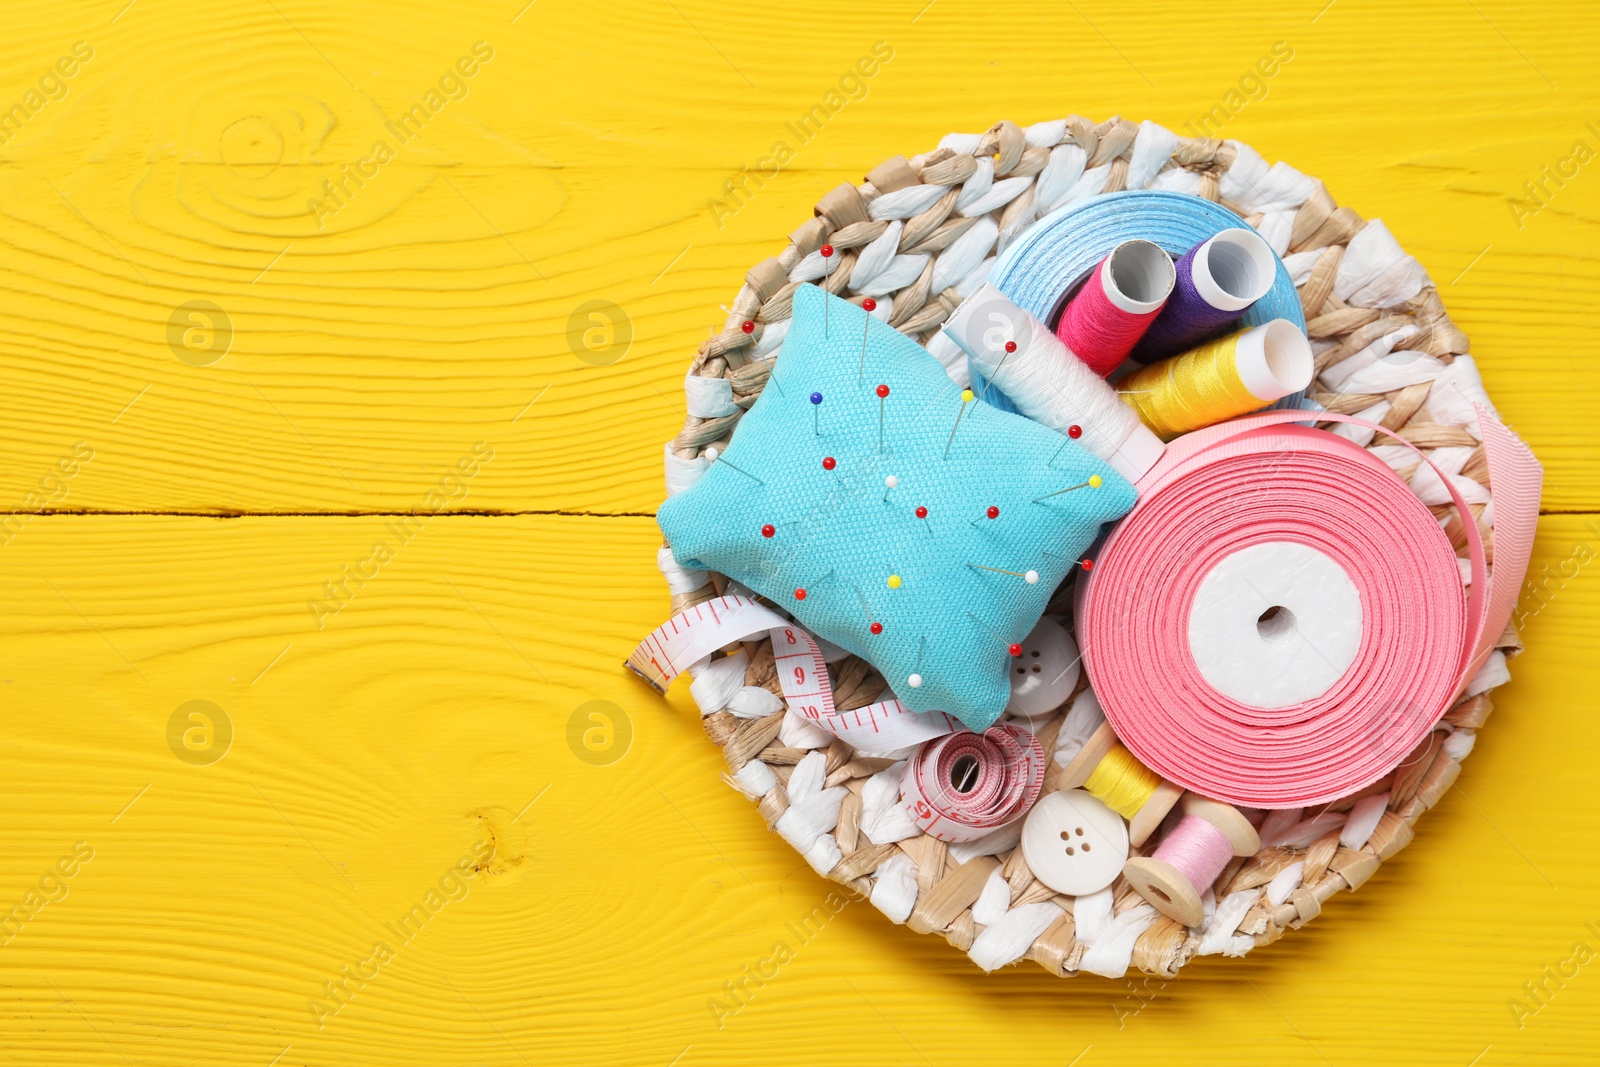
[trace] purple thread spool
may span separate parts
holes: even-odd
[[[1276,277],[1277,261],[1271,247],[1253,230],[1240,228],[1222,231],[1184,254],[1176,263],[1176,283],[1170,298],[1131,353],[1132,358],[1144,364],[1185,352],[1225,330],[1271,290]]]

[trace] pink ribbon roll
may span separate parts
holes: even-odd
[[[1040,743],[1031,733],[1011,723],[1000,723],[980,734],[964,731],[923,743],[907,763],[901,782],[902,798],[915,824],[929,835],[948,842],[973,841],[1024,816],[1040,794],[1047,761]]]
[[[1508,620],[1530,553],[1542,473],[1532,455],[1503,425],[1478,409],[1494,496],[1495,573],[1491,581],[1476,523],[1448,477],[1439,475],[1464,518],[1472,569],[1471,596],[1463,597],[1457,555],[1431,512],[1382,461],[1338,435],[1291,424],[1306,413],[1272,411],[1180,437],[1138,485],[1141,500],[1110,535],[1078,593],[1078,638],[1093,686],[1118,737],[1148,768],[1201,795],[1256,808],[1300,807],[1345,797],[1386,775],[1427,735],[1488,655]],[[1249,675],[1261,661],[1300,665],[1277,676]],[[1318,419],[1372,427],[1359,419],[1322,413]],[[1326,623],[1341,609],[1344,628]]]

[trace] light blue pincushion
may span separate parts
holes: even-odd
[[[803,626],[874,664],[904,704],[917,711],[946,711],[977,731],[997,720],[1009,698],[1009,644],[1022,641],[1037,622],[1051,596],[1103,524],[1124,515],[1136,501],[1134,488],[1104,462],[1065,436],[979,400],[968,403],[952,443],[949,438],[964,401],[937,360],[916,343],[854,305],[806,284],[794,294],[794,316],[767,387],[741,421],[726,451],[695,486],[666,500],[656,516],[679,565],[724,573],[792,613]],[[1035,570],[1039,581],[970,567],[968,563],[1022,574]],[[1101,484],[1046,497],[1095,476]]]

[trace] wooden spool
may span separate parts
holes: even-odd
[[[1102,723],[1069,764],[1057,782],[1057,789],[1082,788],[1099,765],[1119,742],[1109,723]],[[1184,793],[1182,788],[1162,778],[1152,794],[1129,821],[1129,840],[1134,847],[1141,846],[1158,827]]]
[[[1187,875],[1171,864],[1152,856],[1130,858],[1124,866],[1123,875],[1136,892],[1165,915],[1191,928],[1199,926],[1204,917],[1202,897],[1207,887],[1193,885]],[[1188,793],[1184,799],[1184,814],[1199,817],[1218,829],[1230,843],[1235,856],[1251,856],[1260,849],[1259,835],[1242,813],[1230,805]]]

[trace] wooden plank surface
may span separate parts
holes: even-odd
[[[0,666],[8,712],[0,787],[0,903],[18,905],[80,840],[94,855],[1,949],[4,1047],[14,1062],[118,1063],[223,1064],[306,1063],[672,1063],[679,1063],[968,1062],[979,1048],[999,1062],[1091,1063],[1218,1062],[1325,1055],[1330,1063],[1464,1063],[1491,1044],[1500,1063],[1567,1063],[1595,1041],[1600,982],[1584,968],[1519,1030],[1506,1003],[1583,941],[1600,945],[1600,874],[1585,846],[1599,828],[1589,794],[1596,746],[1600,586],[1585,569],[1527,624],[1528,649],[1454,792],[1420,823],[1418,840],[1359,893],[1335,898],[1312,926],[1242,960],[1204,959],[1171,984],[1050,978],[1030,966],[985,977],[941,941],[894,928],[865,902],[849,902],[804,944],[794,931],[833,891],[718,778],[724,769],[683,689],[664,701],[618,668],[619,653],[658,619],[666,600],[653,583],[649,518],[453,517],[425,530],[318,631],[305,602],[382,531],[379,518],[46,517],[7,547]],[[209,766],[180,760],[167,735],[171,717],[194,699],[214,703],[233,730],[229,751]],[[477,841],[493,841],[494,856],[404,944],[390,931],[461,860],[478,865]],[[610,701],[618,760],[599,766],[578,759],[568,723],[588,701]],[[1600,543],[1589,516],[1544,519],[1536,568]],[[376,940],[397,950],[336,1014],[307,1007],[348,966],[364,970]],[[733,1015],[710,1006],[782,941],[796,956]]]
[[[1600,630],[1600,434],[1594,412],[1600,178],[1586,162],[1530,212],[1507,204],[1600,127],[1595,6],[1316,1],[1286,5],[935,3],[733,9],[689,1],[318,4],[305,0],[16,1],[0,12],[0,104],[26,112],[0,135],[0,509],[22,513],[0,551],[0,1062],[144,1065],[1042,1063],[1574,1064],[1600,1046],[1600,963],[1566,964],[1580,941],[1600,952],[1600,866],[1593,860]],[[949,132],[1076,113],[1152,118],[1182,131],[1279,40],[1296,56],[1222,131],[1325,180],[1339,201],[1386,222],[1436,279],[1505,415],[1546,461],[1548,483],[1533,574],[1551,573],[1513,676],[1461,778],[1403,854],[1308,927],[1243,960],[1204,959],[1175,982],[1053,981],[1031,967],[985,977],[944,943],[907,934],[859,900],[832,914],[826,884],[729,789],[685,691],[660,699],[622,672],[619,660],[667,609],[654,561],[661,444],[680,424],[683,367],[750,265],[774,250],[825,189]],[[732,215],[711,205],[880,40],[894,52],[794,159]],[[336,611],[324,588],[367,560],[398,511],[440,510]],[[202,333],[168,340],[174,313],[195,299],[218,304],[233,329],[225,355]],[[614,302],[632,326],[627,348],[584,349],[580,306]],[[736,1012],[713,1008],[781,940],[796,954]],[[433,89],[441,103],[406,145],[386,128]],[[330,212],[321,188],[364,159],[369,177]]]
[[[418,488],[475,439],[505,444],[495,479],[463,506],[478,509],[650,513],[660,494],[659,444],[681,424],[678,375],[751,264],[773,252],[824,191],[896,152],[924,150],[950,129],[983,129],[1001,115],[1027,122],[1069,111],[1152,117],[1177,129],[1222,100],[1257,58],[1282,39],[1295,56],[1223,130],[1324,179],[1339,200],[1384,220],[1429,269],[1474,345],[1493,394],[1551,467],[1550,508],[1600,507],[1600,476],[1583,460],[1600,442],[1583,404],[1600,383],[1594,360],[1575,360],[1600,309],[1593,241],[1600,186],[1584,169],[1518,228],[1505,201],[1562,159],[1600,113],[1589,72],[1597,9],[1451,5],[1391,8],[1343,0],[1325,12],[1268,10],[1196,24],[1192,5],[1160,4],[1125,13],[1100,3],[1045,15],[1032,4],[906,6],[861,16],[840,7],[730,19],[716,8],[538,3],[513,24],[501,6],[410,8],[394,28],[374,27],[370,5],[139,2],[111,25],[96,5],[41,20],[14,6],[6,48],[14,96],[81,38],[95,53],[0,153],[0,198],[7,214],[0,314],[0,445],[10,459],[0,491],[18,498],[73,440],[91,440],[98,457],[65,506],[101,510],[394,510],[412,507]],[[759,160],[880,39],[894,54],[790,164],[729,217],[722,184]],[[219,305],[234,328],[228,354],[203,368],[173,358],[167,327],[177,307],[197,298]],[[481,39],[495,56],[403,147],[386,129]],[[628,316],[634,339],[589,361],[571,316],[593,299],[611,300]],[[333,215],[306,207],[382,139],[399,151]]]

